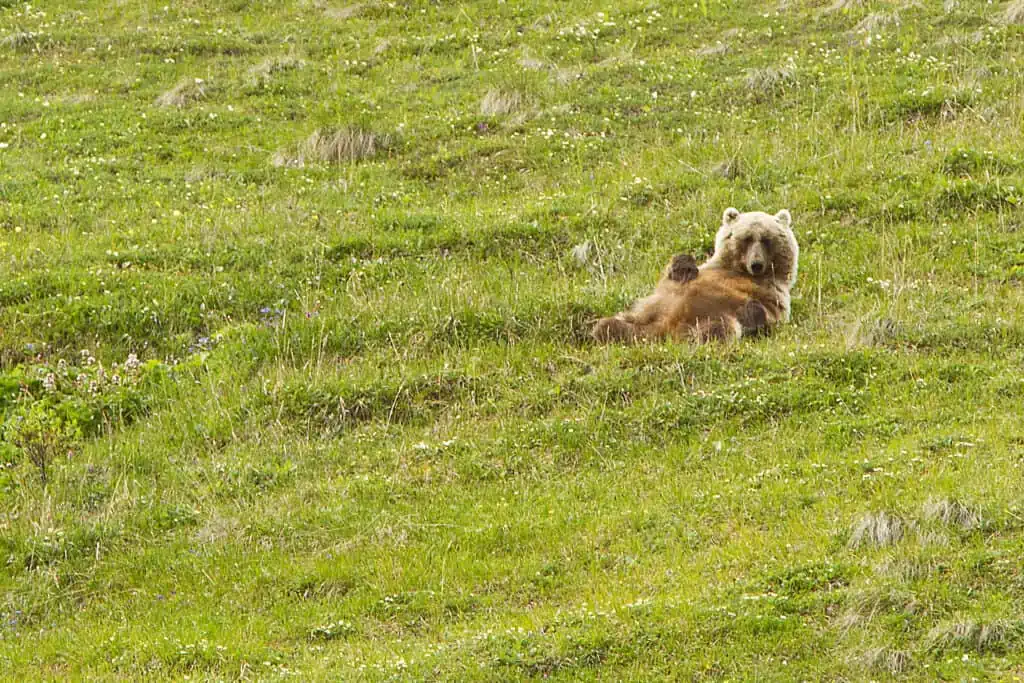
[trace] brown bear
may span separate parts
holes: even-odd
[[[798,245],[792,230],[790,212],[784,209],[773,215],[762,212],[743,213],[731,207],[724,212],[722,226],[716,233],[714,255],[699,268],[691,255],[676,255],[667,266],[653,293],[633,304],[629,310],[597,321],[592,333],[596,341],[603,342],[672,338],[702,341],[714,340],[731,341],[746,335],[765,333],[779,323],[788,321],[790,314],[790,291],[797,277]]]

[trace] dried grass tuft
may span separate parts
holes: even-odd
[[[824,13],[832,13],[850,11],[866,4],[866,0],[835,0],[832,4],[821,11]]]
[[[524,55],[519,62],[520,66],[527,70],[534,71],[538,71],[546,68],[546,64],[541,60],[535,58],[529,55]]]
[[[721,56],[727,54],[731,48],[726,42],[718,42],[712,45],[708,45],[698,49],[693,53],[697,56],[701,56],[705,57],[712,56]]]
[[[931,499],[925,503],[922,509],[923,516],[929,520],[937,520],[944,524],[960,527],[967,530],[975,529],[982,524],[983,520],[979,512],[960,501],[947,499]]]
[[[317,129],[299,147],[295,153],[277,151],[272,158],[272,164],[276,166],[295,167],[303,167],[309,162],[317,162],[333,164],[353,163],[372,157],[390,145],[390,137],[362,129],[350,127],[338,129]]]
[[[745,82],[748,89],[759,95],[765,95],[777,92],[788,86],[795,84],[796,80],[795,69],[789,66],[777,67],[771,67],[748,70]]]
[[[899,335],[900,325],[894,320],[887,318],[865,318],[846,325],[844,332],[847,350],[866,347],[881,346],[889,343]]]
[[[296,57],[290,56],[283,56],[269,58],[251,68],[248,73],[250,86],[265,86],[271,81],[276,74],[300,68],[304,66],[304,62]]]
[[[883,511],[876,513],[868,513],[862,516],[853,526],[849,541],[849,547],[854,548],[865,546],[883,547],[894,544],[901,540],[906,530],[906,523],[900,518]]]
[[[39,41],[39,34],[28,31],[16,31],[0,40],[0,45],[6,48],[18,51],[29,50],[36,47]]]
[[[858,33],[872,33],[891,24],[899,24],[899,16],[894,13],[873,12],[865,17],[855,26],[854,31]]]
[[[866,669],[887,673],[894,676],[901,674],[907,669],[910,663],[910,654],[902,650],[896,650],[883,647],[870,648],[860,655],[854,658],[856,662]]]
[[[203,80],[198,78],[185,78],[177,83],[174,87],[162,94],[156,99],[155,104],[161,107],[169,107],[182,108],[200,100],[206,96],[206,88]]]
[[[324,10],[324,14],[328,19],[337,20],[346,20],[358,16],[364,8],[364,4],[356,4],[343,7],[330,7]]]
[[[1024,0],[1016,0],[1010,3],[1009,3],[1003,15],[1003,21],[1007,24],[1019,24],[1024,23]]]
[[[1017,641],[1024,631],[1021,623],[1002,620],[986,623],[982,623],[968,620],[937,625],[931,630],[926,639],[927,646],[934,651],[953,647],[958,648],[969,648],[979,652],[999,650],[1009,646]]]
[[[481,102],[480,107],[480,113],[485,116],[504,116],[518,111],[522,106],[524,102],[523,96],[516,91],[509,91],[492,89],[485,96]]]

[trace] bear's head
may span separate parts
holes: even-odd
[[[791,227],[791,214],[784,209],[773,215],[758,211],[743,213],[731,207],[723,213],[723,223],[716,235],[715,252],[708,265],[740,272],[756,278],[768,278],[789,286],[795,284],[797,272],[798,245]]]

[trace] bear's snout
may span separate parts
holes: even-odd
[[[765,272],[767,263],[767,255],[760,243],[756,243],[748,252],[746,260],[746,268],[749,273],[754,276],[760,276]]]

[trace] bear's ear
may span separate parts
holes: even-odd
[[[736,208],[730,207],[725,210],[723,217],[723,225],[727,225],[732,223],[740,216],[740,212]]]
[[[786,228],[790,228],[792,220],[790,212],[786,209],[781,209],[775,216],[776,220]]]

